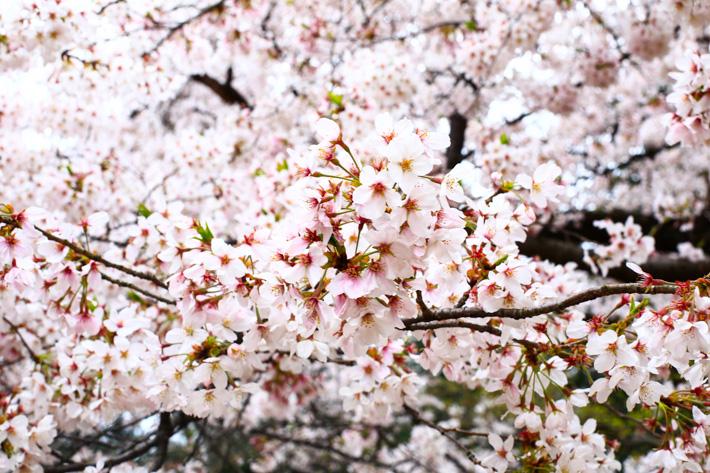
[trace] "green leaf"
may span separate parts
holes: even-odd
[[[205,221],[204,227],[200,222],[196,222],[195,227],[199,235],[199,240],[206,244],[210,244],[214,236],[209,227]]]
[[[501,257],[493,263],[492,267],[494,267],[494,268],[508,260],[509,255],[506,254]]]
[[[464,23],[464,26],[470,31],[476,31],[477,29],[477,22],[473,19]]]
[[[138,206],[137,211],[138,214],[146,218],[150,216],[153,213],[142,203],[141,202]]]
[[[128,291],[126,295],[127,298],[131,301],[138,303],[142,303],[143,301],[141,297],[135,292],[133,291]]]
[[[277,163],[277,171],[282,172],[280,171],[285,171],[289,169],[289,167],[286,159],[284,158],[283,162]]]
[[[510,144],[510,141],[508,136],[506,133],[502,133],[500,136],[500,143],[504,145],[506,145]]]
[[[516,184],[512,181],[503,181],[500,186],[500,190],[503,192],[509,192],[513,190],[515,185]]]
[[[7,457],[12,457],[15,452],[15,450],[12,444],[8,439],[7,439],[0,443],[0,446]]]
[[[96,302],[89,299],[87,299],[86,303],[88,308],[90,312],[94,312],[98,306],[98,305]]]
[[[343,95],[340,94],[336,94],[332,92],[328,92],[327,96],[330,102],[338,107],[342,107],[343,105]]]

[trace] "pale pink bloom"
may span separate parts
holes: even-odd
[[[73,322],[72,329],[74,333],[92,336],[96,335],[100,331],[102,323],[101,316],[102,314],[100,310],[96,310],[95,312],[83,311],[73,317]]]
[[[90,215],[86,218],[81,220],[80,225],[85,232],[91,234],[98,234],[106,232],[106,227],[108,223],[110,218],[107,212],[101,211]]]
[[[674,322],[674,330],[667,336],[666,343],[669,348],[673,351],[681,350],[693,353],[698,353],[707,352],[710,343],[708,323],[703,321],[691,322],[685,319],[681,319]]]
[[[202,329],[194,329],[190,327],[183,328],[177,327],[169,330],[165,336],[165,342],[171,346],[165,348],[164,351],[166,355],[182,354],[188,354],[192,352],[193,346],[202,344],[203,342],[209,335],[207,331]]]
[[[242,277],[246,272],[246,267],[240,257],[240,252],[235,248],[226,244],[224,240],[220,238],[213,238],[211,242],[211,248],[213,255],[218,259],[218,265],[212,269],[217,271],[221,278],[224,278],[225,283],[229,284],[236,278]]]
[[[80,273],[83,276],[87,276],[87,281],[90,287],[96,289],[102,280],[102,277],[99,266],[95,261],[91,261],[82,267]]]
[[[659,401],[661,397],[670,395],[673,391],[672,387],[664,385],[658,382],[647,380],[641,384],[639,388],[636,390],[627,398],[626,405],[628,411],[633,410],[634,406],[640,402],[643,406],[654,406]]]
[[[542,428],[542,421],[539,414],[531,412],[523,412],[518,414],[514,422],[514,426],[519,429],[524,428],[530,432],[539,432]]]
[[[36,277],[35,268],[35,263],[29,258],[24,258],[15,260],[14,263],[4,277],[4,283],[14,288],[16,291],[21,292],[26,289],[35,287],[36,282],[39,278]]]
[[[424,182],[417,182],[411,189],[402,207],[395,209],[392,214],[392,221],[397,222],[406,223],[413,234],[419,237],[428,237],[436,221],[436,217],[433,213],[437,206],[435,194],[432,190],[431,185]]]
[[[324,275],[324,267],[328,260],[321,246],[317,245],[312,245],[306,253],[299,255],[295,257],[295,263],[291,266],[287,267],[284,272],[284,279],[288,282],[295,283],[304,279],[308,281],[311,286],[315,287],[318,282]]]
[[[592,334],[589,338],[586,347],[587,354],[591,356],[596,356],[594,363],[594,368],[600,373],[608,371],[615,366],[632,365],[638,362],[638,357],[628,345],[624,336],[619,336],[612,330],[607,330],[601,335]]]
[[[307,359],[311,357],[312,354],[315,359],[324,362],[327,360],[329,352],[329,348],[327,344],[317,340],[311,339],[305,339],[300,341],[296,345],[296,353],[300,358]]]
[[[339,272],[328,285],[328,289],[331,294],[335,296],[343,294],[352,299],[356,299],[367,295],[376,288],[376,281],[372,278],[368,277],[364,277],[363,271],[356,268],[349,268],[344,271]]]
[[[322,117],[316,121],[315,128],[316,136],[319,142],[327,145],[331,145],[339,140],[341,133],[340,126],[334,121],[328,118]]]
[[[477,300],[485,312],[494,312],[504,307],[506,292],[501,289],[495,282],[489,279],[487,279],[477,284]]]
[[[536,168],[532,177],[528,175],[521,174],[516,178],[516,182],[522,187],[530,191],[530,200],[537,208],[543,208],[547,206],[548,201],[554,202],[562,190],[562,186],[554,182],[561,173],[561,169],[556,163],[549,161]]]
[[[32,441],[42,447],[48,447],[57,435],[57,425],[52,415],[46,415],[33,427],[30,436]]]
[[[368,232],[364,239],[374,248],[378,251],[380,259],[384,266],[388,278],[393,279],[398,277],[402,278],[411,276],[413,271],[411,263],[413,256],[412,249],[407,245],[401,242],[401,236],[394,228],[386,228],[382,230],[373,230]]]
[[[60,243],[55,242],[51,240],[45,239],[37,244],[37,253],[46,259],[46,261],[50,263],[57,263],[63,260],[68,253],[69,249]]]
[[[435,258],[441,261],[450,261],[460,262],[465,255],[464,249],[462,245],[467,236],[467,232],[462,228],[455,228],[451,229],[445,228],[439,228],[432,233],[428,240],[427,255]]]
[[[353,192],[353,201],[359,214],[364,217],[373,220],[382,216],[388,207],[391,209],[402,205],[402,199],[398,192],[392,188],[393,182],[385,171],[376,171],[370,166],[365,166],[362,170],[359,177],[360,185]]]
[[[110,331],[115,333],[121,337],[127,337],[137,331],[148,327],[149,323],[145,318],[138,315],[134,306],[129,306],[118,310],[113,310],[108,319],[104,321],[104,326]]]
[[[386,378],[390,371],[386,365],[380,363],[368,356],[362,356],[357,358],[356,365],[353,369],[353,376],[356,381],[357,389],[362,390],[370,390]]]
[[[363,349],[371,345],[376,345],[380,343],[389,336],[394,333],[397,326],[402,326],[399,320],[379,312],[366,312],[361,316],[349,319],[344,330],[345,337],[352,337],[357,347]]]
[[[8,236],[0,237],[0,264],[7,264],[11,263],[13,259],[28,257],[32,255],[32,247],[23,230],[16,230]]]
[[[455,202],[464,202],[467,197],[475,199],[486,199],[495,193],[490,184],[490,178],[487,173],[469,161],[462,161],[455,166],[450,172],[445,175],[441,185],[441,195]]]
[[[532,280],[532,273],[527,265],[518,261],[513,261],[500,264],[496,267],[495,272],[489,279],[493,280],[498,286],[505,290],[516,299],[520,301],[524,296],[523,286],[529,285]]]
[[[241,344],[232,343],[227,350],[227,355],[233,361],[230,363],[223,362],[226,369],[235,376],[240,377],[250,376],[255,370],[262,370],[265,366],[259,355],[249,350]]]
[[[201,361],[201,364],[195,369],[195,378],[206,387],[214,386],[215,390],[222,390],[226,389],[228,382],[228,377],[222,365],[222,357],[211,357]]]
[[[433,167],[432,159],[424,154],[424,147],[418,135],[411,133],[397,135],[389,144],[387,148],[388,168],[389,174],[397,185],[406,193],[412,189],[420,176],[426,175]]]
[[[70,265],[60,266],[54,275],[56,278],[56,283],[52,288],[55,293],[60,295],[64,293],[67,289],[76,290],[80,283],[80,279],[76,270]]]
[[[512,452],[514,443],[514,439],[512,436],[508,436],[504,442],[499,435],[492,433],[488,435],[488,442],[495,451],[484,458],[483,457],[482,464],[499,472],[506,471],[509,465],[515,462],[515,458]]]

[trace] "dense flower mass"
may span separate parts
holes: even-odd
[[[8,2],[0,16],[0,472],[352,471],[357,472],[702,472],[710,470],[710,52],[710,7],[702,0],[563,1],[533,0],[473,2],[446,0],[369,1],[184,0],[23,0]]]

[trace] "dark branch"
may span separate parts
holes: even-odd
[[[555,303],[531,308],[523,308],[501,309],[494,312],[489,312],[476,308],[461,308],[441,309],[427,315],[407,320],[407,324],[411,325],[422,322],[447,320],[465,318],[486,318],[491,317],[500,318],[523,319],[556,312],[560,312],[570,307],[586,302],[612,295],[629,294],[674,294],[678,287],[674,284],[666,284],[649,286],[644,283],[627,283],[623,284],[606,285],[580,292]]]
[[[224,102],[231,105],[238,105],[243,108],[251,109],[253,108],[243,95],[231,85],[232,75],[232,68],[230,67],[227,72],[227,77],[224,82],[220,82],[216,79],[206,74],[194,74],[190,76],[190,79],[207,87],[213,92]]]
[[[561,264],[572,262],[577,264],[582,268],[588,268],[583,260],[584,254],[579,244],[544,236],[528,237],[527,241],[520,245],[520,252],[529,256],[536,256],[554,263]],[[685,259],[657,256],[640,266],[655,278],[671,281],[684,281],[696,279],[710,273],[710,258],[699,261],[690,261]],[[610,269],[608,276],[616,280],[630,282],[638,280],[639,275],[624,267]]]
[[[465,133],[467,125],[467,119],[462,115],[457,112],[455,112],[448,117],[450,129],[450,145],[446,151],[446,156],[447,160],[446,165],[447,169],[451,169],[464,159],[463,150],[465,139]]]
[[[101,256],[84,249],[77,245],[65,239],[55,236],[51,232],[39,227],[35,226],[33,227],[48,239],[71,249],[75,253],[102,264],[107,267],[118,270],[131,276],[149,281],[163,288],[167,288],[167,284],[162,281],[154,275],[149,273],[134,270],[125,266],[107,260]],[[19,227],[18,222],[10,216],[0,215],[0,222],[14,227]]]

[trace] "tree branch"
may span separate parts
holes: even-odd
[[[452,113],[448,118],[450,129],[449,135],[450,137],[450,145],[446,151],[446,165],[447,169],[452,169],[457,164],[463,160],[463,150],[465,139],[465,133],[468,121],[467,118],[457,112]]]
[[[481,465],[480,461],[471,450],[462,444],[457,438],[453,436],[450,429],[446,429],[435,423],[431,422],[424,418],[414,409],[406,404],[404,404],[404,409],[416,423],[421,423],[437,431],[454,444],[457,448],[463,452],[470,461],[476,465]]]
[[[20,328],[12,322],[4,315],[2,318],[4,322],[8,324],[11,328],[13,332],[17,335],[25,349],[28,351],[31,358],[35,363],[40,364],[41,360],[39,356],[35,353],[28,343],[19,331]]]
[[[149,50],[144,53],[144,56],[149,56],[155,52],[168,40],[175,34],[189,24],[212,12],[221,10],[224,6],[227,0],[221,0],[203,8],[191,17],[186,19],[169,29],[167,34],[160,38],[156,44]]]
[[[69,248],[76,253],[102,264],[107,267],[118,270],[131,276],[149,281],[163,288],[168,288],[167,284],[162,281],[154,275],[149,273],[134,270],[125,266],[107,260],[101,256],[84,249],[77,245],[67,240],[54,235],[50,232],[36,225],[33,227],[49,240],[59,243]],[[19,228],[20,226],[14,218],[4,215],[0,215],[0,222],[14,227]]]
[[[522,254],[529,256],[536,256],[554,263],[561,264],[572,262],[577,264],[582,268],[588,268],[583,259],[585,254],[579,244],[544,236],[529,237],[519,248]],[[683,281],[696,279],[710,273],[710,258],[699,261],[692,261],[682,258],[673,258],[661,256],[656,256],[640,266],[655,278],[671,281]],[[619,281],[632,282],[638,280],[639,275],[624,266],[609,270],[608,276]]]
[[[227,77],[224,82],[220,82],[216,79],[206,74],[194,74],[190,76],[190,79],[207,87],[218,96],[224,102],[231,105],[236,104],[243,108],[253,109],[252,105],[250,104],[242,94],[231,85],[232,75],[232,68],[230,67],[227,72]]]
[[[666,284],[649,286],[644,283],[629,283],[625,284],[606,285],[586,290],[566,298],[559,302],[531,308],[521,308],[501,309],[494,312],[489,312],[476,308],[453,308],[436,310],[428,316],[417,317],[406,321],[410,326],[421,322],[438,321],[465,318],[500,318],[523,319],[545,314],[562,311],[570,307],[586,302],[612,295],[627,294],[674,294],[678,287],[674,284]]]
[[[175,305],[176,301],[156,295],[131,283],[113,278],[109,276],[103,272],[100,272],[102,278],[109,282],[118,286],[130,289],[145,296],[170,305]]]
[[[120,464],[137,459],[147,453],[155,447],[158,447],[158,457],[155,462],[160,459],[164,448],[167,449],[167,444],[172,436],[190,423],[192,419],[187,416],[183,416],[179,423],[173,427],[169,413],[161,413],[158,429],[153,433],[154,438],[140,447],[136,447],[121,455],[111,458],[104,462],[104,468],[109,469]],[[88,467],[94,466],[94,463],[72,463],[61,465],[44,465],[44,469],[45,473],[68,473],[81,471]],[[164,460],[163,458],[156,469],[161,467]]]

